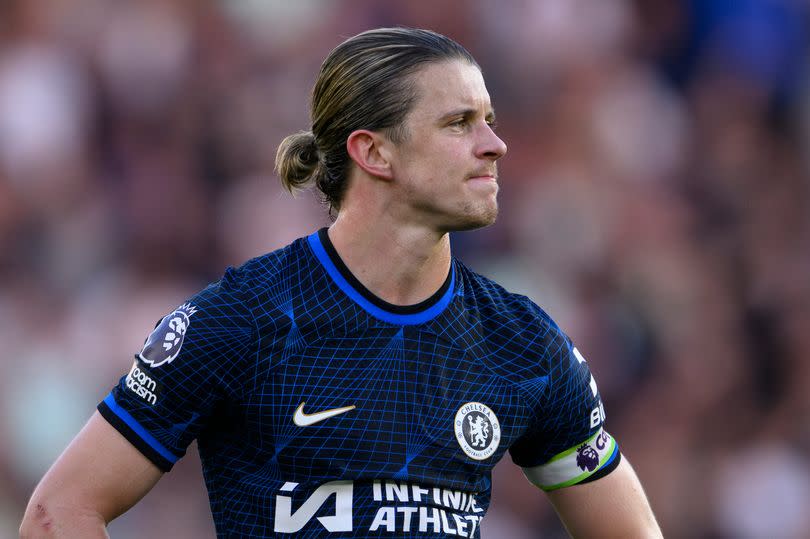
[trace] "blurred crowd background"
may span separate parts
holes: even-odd
[[[323,57],[342,40],[372,26],[427,26],[463,43],[481,63],[510,153],[501,161],[501,213],[496,226],[453,236],[455,254],[473,268],[534,299],[558,321],[588,359],[606,403],[607,424],[636,468],[667,538],[810,538],[810,70],[806,0],[433,0],[429,2],[354,0],[5,0],[0,3],[0,537],[15,536],[25,504],[37,481],[123,373],[158,319],[225,270],[329,223],[326,212],[311,192],[293,198],[283,192],[273,171],[275,148],[285,135],[308,127],[308,95]],[[214,531],[194,447],[138,506],[110,526],[112,537],[212,538]],[[494,473],[494,503],[482,526],[484,539],[560,537],[564,534],[549,504],[506,457]]]

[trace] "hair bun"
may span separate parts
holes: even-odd
[[[304,187],[311,182],[320,163],[319,153],[314,135],[311,131],[302,131],[285,137],[277,149],[275,169],[284,187],[291,192],[295,189]]]

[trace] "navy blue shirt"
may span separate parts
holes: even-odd
[[[428,301],[405,307],[388,304],[368,291],[344,266],[324,229],[281,249],[227,270],[223,278],[192,297],[160,321],[127,374],[98,407],[101,414],[159,468],[168,471],[196,438],[216,528],[219,537],[275,537],[297,532],[299,537],[408,537],[479,536],[480,521],[490,503],[490,472],[507,450],[532,482],[547,491],[601,477],[616,467],[620,456],[614,440],[602,429],[604,414],[596,384],[583,357],[549,316],[526,297],[513,294],[454,260],[444,285]]]

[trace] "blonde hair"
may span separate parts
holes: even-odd
[[[287,137],[279,145],[276,156],[276,170],[283,186],[291,192],[314,183],[331,210],[338,210],[346,189],[347,175],[350,159],[346,149],[346,140],[353,131],[360,129],[383,131],[396,143],[408,138],[403,123],[417,96],[411,75],[424,64],[460,58],[478,67],[472,55],[461,45],[447,37],[429,30],[409,28],[382,28],[363,32],[341,43],[324,60],[312,92],[310,112],[312,125],[311,130],[298,132]]]

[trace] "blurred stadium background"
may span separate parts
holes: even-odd
[[[229,266],[273,249],[328,222],[311,193],[293,199],[282,192],[272,170],[276,146],[283,136],[307,126],[307,96],[322,58],[343,39],[370,27],[399,24],[432,28],[466,44],[483,67],[510,153],[502,162],[501,218],[493,228],[454,236],[455,253],[474,268],[533,298],[558,320],[588,359],[604,396],[609,426],[642,478],[667,538],[806,538],[810,536],[810,69],[807,0],[436,0],[425,2],[354,0],[139,0],[5,0],[0,3],[0,537],[14,537],[25,503],[36,482],[131,362],[156,320]],[[115,538],[214,536],[194,447],[186,458],[137,507],[110,527]],[[553,510],[506,458],[494,475],[494,502],[483,527],[485,539],[562,537]]]

